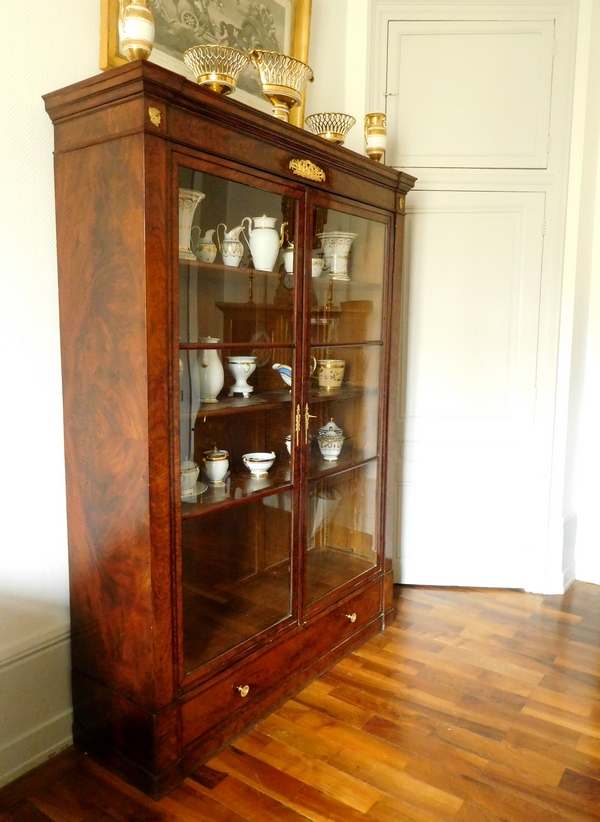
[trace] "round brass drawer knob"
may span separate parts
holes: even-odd
[[[355,613],[351,613],[353,614],[348,614],[346,615],[352,624],[353,623],[355,622],[357,618],[357,614]]]
[[[245,697],[248,695],[250,688],[248,685],[243,685],[245,686],[238,685],[236,688],[239,693],[241,697]]]

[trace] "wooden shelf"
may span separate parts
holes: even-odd
[[[368,387],[353,385],[345,382],[339,389],[329,390],[315,386],[311,387],[310,398],[311,403],[354,399],[366,396],[376,396],[378,392],[377,387]]]
[[[237,395],[230,397],[222,397],[215,403],[201,403],[198,413],[204,418],[256,411],[264,411],[274,409],[291,402],[291,391],[283,389],[251,394],[248,398]],[[182,414],[181,419],[189,418],[189,414]]]
[[[251,275],[255,276],[258,275],[277,277],[279,276],[279,266],[273,272],[259,270],[241,263],[240,266],[229,266],[218,263],[208,263],[195,260],[186,260],[179,258],[179,266],[183,266],[212,273],[225,273],[242,274],[246,276]]]
[[[309,460],[309,481],[315,481],[339,474],[365,465],[378,459],[378,455],[368,455],[364,452],[353,449],[351,443],[347,440],[344,444],[342,451],[337,460],[331,461],[324,460],[320,454],[312,454]]]
[[[247,470],[230,472],[223,486],[210,486],[205,478],[203,483],[208,486],[206,491],[189,501],[185,498],[181,498],[182,519],[189,519],[219,507],[227,507],[249,498],[258,498],[267,496],[276,489],[280,491],[288,491],[292,489],[291,480],[291,464],[283,457],[278,457],[266,477],[252,477]]]

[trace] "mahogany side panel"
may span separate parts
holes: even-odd
[[[144,139],[145,197],[145,251],[146,295],[145,312],[147,347],[147,387],[150,485],[149,490],[154,666],[154,710],[159,710],[173,700],[178,688],[174,664],[173,585],[175,546],[172,533],[172,487],[179,488],[179,478],[171,478],[171,468],[179,444],[173,442],[172,432],[177,427],[170,423],[170,401],[177,393],[174,383],[179,381],[179,373],[172,374],[174,358],[172,329],[173,281],[170,264],[170,251],[173,247],[170,229],[172,200],[169,190],[171,174],[171,156],[168,144],[158,137],[146,135]]]
[[[143,139],[140,135],[56,156],[56,200],[67,489],[69,552],[71,579],[72,643],[73,667],[142,704],[152,700],[154,689],[149,511],[148,425],[144,261],[144,187],[141,157]]]

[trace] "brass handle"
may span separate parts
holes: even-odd
[[[307,444],[308,440],[309,422],[310,418],[316,418],[316,415],[311,415],[309,412],[309,407],[308,402],[305,407],[305,444]]]
[[[299,441],[301,425],[301,407],[298,403],[296,411],[295,427],[296,439],[296,446],[299,447]]]
[[[349,622],[354,623],[355,622],[357,618],[357,614],[355,613],[351,613],[353,614],[347,614],[346,617],[351,621]]]
[[[249,685],[245,685],[243,686],[237,685],[236,689],[239,693],[241,697],[246,697],[248,694],[250,689]]]

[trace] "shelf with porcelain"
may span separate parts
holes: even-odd
[[[253,393],[247,398],[236,395],[232,397],[225,396],[212,403],[201,402],[197,415],[203,418],[223,416],[231,414],[246,413],[256,411],[267,411],[278,408],[291,402],[291,394],[289,390],[271,390],[260,393]],[[180,419],[189,419],[189,414],[182,413]]]
[[[236,273],[248,275],[254,275],[279,276],[279,266],[272,271],[268,271],[257,269],[243,260],[238,267],[215,262],[211,263],[194,260],[185,259],[180,257],[179,262],[180,267],[187,267],[198,270],[203,270],[207,272]]]
[[[179,267],[186,267],[197,270],[202,270],[212,273],[220,272],[229,274],[262,275],[279,278],[282,274],[287,273],[291,278],[297,272],[285,272],[282,262],[271,271],[256,268],[243,260],[238,267],[216,262],[209,263],[195,260],[179,258]],[[361,287],[382,290],[381,282],[376,282],[363,279],[356,275],[347,279],[328,275],[326,268],[317,276],[310,277],[312,283],[322,286],[332,284],[336,287],[343,286]]]
[[[263,497],[268,498],[276,491],[280,493],[291,490],[291,465],[287,453],[284,448],[285,456],[278,454],[274,463],[266,476],[253,476],[246,468],[233,468],[226,477],[222,486],[211,485],[201,473],[197,494],[181,498],[182,519],[189,519],[204,513],[208,510],[220,507],[227,507],[251,498],[256,499]]]
[[[378,455],[368,455],[364,450],[354,448],[350,436],[345,441],[340,454],[336,460],[326,460],[317,452],[312,453],[309,458],[309,480],[315,480],[321,479],[355,469],[374,461],[378,459]]]

